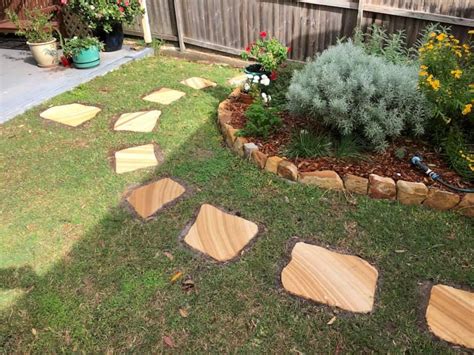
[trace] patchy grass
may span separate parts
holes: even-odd
[[[0,126],[1,175],[0,292],[3,308],[0,318],[0,348],[6,352],[95,352],[114,351],[159,352],[169,349],[163,338],[179,352],[356,352],[415,352],[446,353],[454,350],[450,346],[433,338],[423,327],[421,284],[427,281],[473,287],[472,258],[472,222],[461,216],[359,197],[355,205],[347,202],[343,196],[285,182],[261,171],[224,149],[215,122],[217,104],[230,92],[224,81],[236,73],[234,69],[162,58],[151,58],[127,66],[67,93]],[[287,247],[294,236],[359,255],[379,267],[380,277],[374,312],[369,315],[352,315],[289,296],[279,286],[279,272],[289,251]],[[198,256],[179,242],[178,235],[202,203],[209,203],[240,212],[244,217],[262,225],[263,229],[256,242],[238,261],[227,265],[218,265]],[[185,181],[194,189],[192,195],[159,214],[155,220],[145,223],[136,220],[120,206],[121,195],[127,186],[169,174]],[[108,155],[114,148],[157,142],[166,154],[166,162],[157,169],[116,175],[109,166]],[[38,115],[46,106],[76,102],[101,105],[103,111],[93,120],[78,130],[44,122]],[[114,133],[109,130],[110,121],[123,111],[160,108],[163,112],[157,131],[150,133]],[[161,86],[180,89],[188,94],[179,101],[164,107],[140,100],[141,96]],[[181,85],[179,81],[191,76],[202,76],[218,82],[217,88],[197,92]],[[188,292],[179,283],[170,283],[170,276],[181,270],[196,286]],[[338,319],[331,325],[326,324],[335,314]],[[181,316],[179,309],[187,309],[188,317]]]

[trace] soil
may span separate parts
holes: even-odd
[[[395,181],[402,180],[413,182],[422,182],[429,186],[433,185],[442,190],[453,191],[434,181],[412,166],[409,160],[415,154],[420,155],[430,168],[442,176],[443,180],[459,188],[473,188],[472,184],[465,182],[457,173],[452,170],[444,160],[442,155],[436,151],[428,142],[406,138],[400,138],[393,141],[383,153],[377,153],[371,152],[364,154],[364,158],[358,159],[345,159],[330,157],[306,158],[285,158],[297,165],[299,172],[306,172],[318,170],[334,170],[341,176],[349,174],[367,178],[372,174],[393,178]],[[290,142],[292,134],[296,131],[308,127],[308,118],[291,116],[288,112],[280,113],[283,123],[282,127],[266,138],[258,137],[246,137],[252,142],[256,144],[262,152],[270,156],[277,155],[284,157],[283,148]],[[246,122],[244,114],[249,104],[236,99],[226,108],[233,112],[230,124],[237,129],[243,128]],[[402,147],[405,151],[405,156],[401,159],[394,153]]]

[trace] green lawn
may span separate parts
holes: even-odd
[[[447,344],[437,340],[426,331],[423,320],[423,286],[426,282],[443,283],[474,288],[472,221],[458,215],[359,197],[354,204],[341,195],[286,182],[236,157],[224,147],[215,122],[217,106],[231,90],[225,81],[239,72],[235,69],[214,65],[210,66],[165,58],[155,57],[131,64],[69,92],[0,126],[1,175],[0,286],[0,352],[97,352],[114,351],[159,352],[171,349],[162,339],[171,339],[178,352],[325,352],[413,352],[446,353],[454,350]],[[285,293],[279,282],[279,273],[289,253],[288,246],[295,237],[361,256],[377,267],[380,273],[374,312],[368,315],[355,315],[300,300]],[[236,262],[221,266],[197,255],[180,243],[179,234],[202,203],[210,203],[234,211],[259,224],[262,230],[253,246]],[[192,194],[146,223],[134,219],[120,203],[127,186],[167,175],[185,181],[192,190]],[[165,154],[165,162],[158,169],[115,175],[108,158],[115,148],[158,142]],[[38,114],[48,106],[74,102],[96,104],[103,108],[102,112],[85,126],[76,129],[45,122]],[[155,108],[163,110],[158,128],[152,133],[113,133],[109,128],[111,119],[122,112]],[[141,100],[141,96],[163,85],[187,92],[186,96],[170,106],[162,106]],[[218,82],[218,87],[200,91],[181,86],[178,82],[190,76],[201,76]],[[185,292],[179,282],[171,284],[170,277],[179,270],[196,283],[193,291]],[[182,317],[179,309],[187,309],[188,317]],[[335,314],[338,319],[331,325],[326,324]],[[172,260],[163,253],[171,252]]]

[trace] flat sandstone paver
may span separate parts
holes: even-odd
[[[429,329],[438,337],[449,342],[461,345],[468,348],[474,348],[474,293],[458,289],[444,285],[435,285],[432,288],[426,314],[426,318]]]
[[[308,299],[331,306],[335,306],[348,311],[362,313],[370,312],[373,308],[374,298],[378,275],[378,271],[366,261],[358,257],[337,253],[321,247],[301,242],[297,242],[293,249],[290,263],[282,270],[281,279],[284,288],[290,293]]]
[[[197,90],[203,89],[209,87],[213,87],[217,86],[217,84],[207,79],[202,78],[198,77],[194,77],[181,81],[180,83],[187,86]]]
[[[185,93],[177,90],[166,88],[162,88],[144,97],[143,100],[144,100],[161,104],[166,105],[168,105],[186,95],[185,94]]]
[[[147,144],[149,145],[144,145],[125,149],[115,152],[115,171],[119,174],[153,166],[157,166],[159,162],[155,153],[155,148],[153,144]]]
[[[258,233],[258,226],[254,223],[237,216],[226,213],[215,207],[208,204],[203,204],[194,223],[184,238],[185,243],[197,250],[211,257],[220,262],[224,262],[232,259],[237,256],[240,252]]]
[[[248,79],[246,74],[241,74],[232,78],[227,81],[229,85],[234,86],[239,86],[246,82],[247,80]]]
[[[101,110],[100,108],[93,106],[89,106],[76,103],[71,104],[52,107],[44,111],[40,115],[40,117],[73,127],[76,127],[89,120],[95,117]]]
[[[128,113],[122,114],[117,120],[114,125],[114,130],[117,131],[147,132],[151,132],[154,128],[162,112],[158,110],[153,110],[151,111],[147,111]]]
[[[149,217],[165,206],[167,204],[177,199],[185,192],[185,188],[180,184],[169,178],[163,178],[158,181],[151,183],[133,190],[131,194],[127,198],[128,203],[132,206],[139,216],[145,219]]]

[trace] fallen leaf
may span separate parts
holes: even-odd
[[[188,310],[184,308],[180,308],[179,311],[180,315],[184,318],[187,318],[189,314]]]
[[[169,336],[165,336],[167,335],[163,336],[163,341],[165,344],[166,345],[171,348],[174,348],[175,346],[173,339]]]
[[[403,253],[407,251],[403,249],[398,249],[400,250],[395,250],[395,253]]]
[[[37,330],[34,328],[31,329],[32,334],[36,337],[37,335]]]
[[[165,252],[163,253],[169,260],[173,261],[174,260],[174,256],[169,252]]]
[[[182,278],[183,274],[183,273],[179,271],[175,273],[174,273],[170,280],[172,282],[170,283],[174,283],[181,278]]]
[[[331,318],[332,319],[328,321],[327,324],[327,325],[331,325],[336,321],[337,317],[335,316]]]

